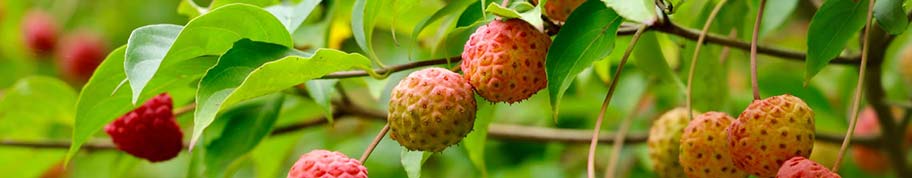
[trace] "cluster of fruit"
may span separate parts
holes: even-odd
[[[799,98],[787,94],[754,101],[735,119],[725,113],[711,112],[700,114],[691,121],[687,109],[675,109],[664,114],[653,124],[648,141],[649,154],[655,168],[660,177],[746,177],[750,174],[762,177],[839,177],[839,175],[810,160],[806,159],[812,151],[815,137],[814,114],[810,107]]]
[[[21,25],[22,29],[24,42],[30,51],[29,52],[41,58],[54,56],[62,76],[74,82],[79,83],[87,81],[97,67],[105,57],[107,53],[104,40],[97,35],[88,31],[81,31],[66,35],[62,40],[58,40],[59,32],[59,28],[55,20],[52,15],[44,11],[38,10],[30,10],[24,17]]]

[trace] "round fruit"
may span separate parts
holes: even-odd
[[[569,16],[572,12],[574,10],[586,1],[584,0],[548,0],[544,7],[545,7],[545,11],[548,17],[549,17],[553,20],[559,22],[557,23],[562,23],[566,21]]]
[[[853,145],[852,152],[853,158],[857,165],[864,171],[872,173],[883,173],[887,171],[889,167],[888,163],[888,159],[879,149],[860,145]],[[868,107],[860,113],[855,130],[855,134],[858,136],[880,136],[880,131],[879,120],[873,108]]]
[[[22,29],[24,41],[25,43],[33,53],[41,55],[46,55],[53,51],[57,42],[57,36],[58,30],[54,18],[46,12],[39,10],[30,10],[25,16],[22,22]]]
[[[172,99],[168,94],[164,93],[150,99],[140,107],[127,113],[105,127],[105,131],[111,138],[117,148],[137,157],[146,159],[152,162],[156,162],[165,161],[176,157],[181,150],[183,145],[182,140],[183,134],[175,120],[175,117],[172,112]]]
[[[727,143],[727,134],[726,129],[734,119],[726,114],[719,112],[709,112],[698,116],[688,124],[681,138],[681,143],[679,160],[684,169],[687,176],[693,178],[729,177],[738,178],[747,177],[747,173],[737,169],[732,162]]]
[[[736,166],[742,170],[761,177],[774,177],[778,168],[788,159],[798,156],[805,157],[809,156],[812,150],[815,137],[814,114],[808,105],[799,98],[787,94],[760,100],[756,100],[748,106],[732,124],[728,130],[728,141],[731,155]]]
[[[462,55],[463,60],[461,68],[469,82],[482,97],[492,102],[500,102],[515,103],[526,99],[547,86],[547,79],[544,66],[546,55],[552,40],[547,35],[537,30],[531,25],[519,19],[512,19],[504,21],[495,20],[477,29],[466,43]]]
[[[687,114],[689,114],[685,108],[676,108],[668,111],[659,117],[652,125],[647,142],[649,157],[652,162],[654,170],[658,175],[658,177],[666,178],[677,177],[685,177],[684,171],[678,160],[681,137],[690,120]]]
[[[778,170],[776,177],[779,178],[841,178],[841,176],[831,171],[822,165],[811,160],[809,160],[803,157],[798,156],[790,159],[783,164]]]
[[[333,152],[325,150],[314,150],[301,156],[292,167],[287,176],[289,178],[367,178],[368,173],[367,170],[360,161],[350,158],[339,152]]]
[[[440,68],[426,68],[412,73],[400,82],[393,90],[390,98],[388,119],[391,131],[389,136],[409,150],[415,150],[439,152],[449,146],[457,143],[471,131],[474,125],[476,110],[476,103],[472,89],[466,80],[457,74],[448,70]]]
[[[99,37],[90,33],[77,33],[64,39],[58,52],[59,63],[58,65],[62,73],[66,78],[81,82],[87,81],[91,76],[99,64],[103,61],[106,56],[106,51],[104,41]]]

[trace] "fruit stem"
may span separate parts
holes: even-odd
[[[760,100],[761,98],[758,87],[757,70],[757,46],[759,33],[759,29],[761,24],[763,14],[765,8],[766,0],[761,0],[760,3],[755,22],[753,29],[750,51],[750,56],[751,82],[754,100]]]
[[[688,76],[686,98],[686,107],[688,111],[688,117],[693,119],[692,105],[693,101],[692,97],[693,89],[692,85],[695,73],[696,66],[700,52],[705,40],[706,35],[708,32],[715,18],[727,0],[721,0],[714,8],[707,19],[701,32],[698,38],[694,52],[691,62],[689,71]]]
[[[360,158],[360,161],[363,165],[369,157],[372,152],[377,146],[379,143],[385,136],[389,130],[389,124],[386,124],[380,131],[378,134],[367,148]]]
[[[615,177],[615,173],[617,166],[618,161],[621,156],[621,152],[625,141],[626,135],[629,129],[631,121],[635,115],[635,114],[640,112],[648,104],[646,104],[650,99],[649,95],[643,95],[638,102],[635,108],[623,119],[619,129],[615,135],[614,140],[612,147],[612,156],[606,169],[605,178],[611,178]]]
[[[875,0],[869,0],[869,5],[863,38],[861,58],[861,61],[859,69],[859,75],[854,94],[851,108],[852,110],[849,127],[846,132],[846,136],[841,146],[840,150],[832,167],[832,172],[838,172],[841,163],[848,146],[854,133],[858,118],[860,106],[862,87],[864,80],[868,57],[869,43],[869,36],[871,28],[871,24]]]
[[[596,147],[597,147],[599,133],[606,111],[608,104],[609,104],[614,93],[618,82],[621,77],[621,73],[628,59],[641,35],[649,26],[644,24],[640,26],[634,35],[619,64],[617,69],[614,74],[607,93],[603,102],[593,130],[593,134],[591,138],[587,164],[587,172],[588,178],[595,178],[595,168],[594,163]]]

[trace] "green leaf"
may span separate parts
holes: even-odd
[[[798,4],[798,0],[778,0],[774,1],[766,1],[765,12],[771,12],[769,13],[764,13],[763,16],[760,32],[761,36],[768,34],[773,31],[784,23],[793,13]],[[759,0],[753,0],[752,3],[759,4]],[[732,1],[728,1],[728,3],[733,3]],[[756,14],[755,11],[751,13]]]
[[[654,2],[651,0],[600,0],[607,6],[613,9],[621,16],[628,20],[643,24],[653,24],[657,18],[657,14],[654,7]]]
[[[895,35],[903,33],[906,29],[909,23],[906,15],[904,10],[902,6],[903,2],[902,0],[879,0],[875,2],[874,11],[874,16],[877,20],[877,24],[883,28],[883,29],[891,34]]]
[[[333,72],[354,68],[370,70],[370,62],[367,58],[359,54],[348,54],[337,50],[321,49],[309,57],[300,57],[306,55],[283,46],[260,42],[254,42],[246,39],[237,42],[234,47],[224,54],[216,65],[207,72],[200,82],[196,101],[198,106],[195,112],[193,135],[191,141],[191,147],[198,141],[203,131],[211,124],[220,111],[242,101],[277,92],[312,79],[315,79]]]
[[[409,178],[421,178],[421,171],[423,163],[433,154],[429,152],[417,151],[410,151],[403,147],[401,153],[401,163],[405,170]]]
[[[206,146],[205,159],[206,177],[225,177],[225,171],[229,166],[233,162],[253,149],[271,132],[279,114],[284,98],[284,94],[278,93],[258,98],[241,104],[236,107],[231,109],[223,114],[219,119],[229,119],[227,124],[219,137]]]
[[[455,0],[457,1],[450,2],[444,7],[436,12],[431,16],[419,22],[415,27],[412,33],[412,39],[418,39],[419,34],[430,24],[435,22],[446,17],[456,15],[460,15],[467,8],[471,5],[478,1],[476,0]]]
[[[541,12],[542,8],[532,8],[527,11],[521,11],[520,16],[522,16],[519,18],[527,22],[539,30],[543,30],[544,23],[542,18],[542,14]],[[520,8],[526,6],[533,6],[527,2],[523,1],[521,2],[514,3],[514,8]]]
[[[11,87],[6,90],[0,101],[0,139],[44,139],[48,138],[47,132],[54,130],[50,128],[56,124],[71,126],[75,112],[74,106],[76,102],[77,94],[75,90],[66,83],[55,78],[39,76],[32,76],[30,77],[22,78]],[[21,127],[26,125],[32,125],[28,127]]]
[[[186,16],[192,19],[197,17],[204,13],[205,13],[205,9],[199,6],[192,0],[181,0],[177,10],[179,15],[180,14]]]
[[[517,11],[502,6],[497,2],[493,2],[489,4],[485,10],[498,16],[510,19],[513,18],[519,18],[522,16]]]
[[[576,75],[589,66],[595,61],[604,58],[609,55],[613,48],[617,30],[623,20],[616,12],[606,7],[600,1],[587,1],[574,11],[570,16],[565,24],[557,35],[549,50],[546,61],[546,70],[548,77],[548,87],[550,95],[550,101],[554,115],[556,116],[562,96],[569,87]]]
[[[473,129],[462,141],[470,160],[481,173],[483,177],[487,177],[487,171],[485,163],[485,146],[489,126],[494,117],[495,105],[488,102],[478,102],[478,110],[476,113],[476,118]],[[480,101],[480,96],[475,99]]]
[[[377,58],[372,45],[372,37],[377,17],[383,9],[383,5],[388,2],[385,0],[356,0],[352,11],[352,31],[358,46],[370,56],[375,59]]]
[[[265,7],[271,5],[276,4],[279,2],[276,0],[212,0],[212,1],[209,7],[211,9],[216,9],[223,6],[234,3],[241,3],[253,5],[261,7]]]
[[[268,42],[291,47],[292,43],[291,37],[282,24],[272,15],[259,7],[245,4],[231,4],[219,8],[192,20],[181,31],[163,57],[155,56],[128,55],[125,62],[126,72],[132,91],[132,102],[135,103],[139,100],[139,96],[145,93],[150,83],[156,80],[171,80],[173,76],[161,77],[156,77],[157,72],[161,69],[174,70],[175,66],[195,57],[219,55],[228,50],[234,42],[242,38],[248,38],[254,41]],[[128,42],[128,46],[140,49],[145,48],[137,46],[154,45],[141,40],[132,40]],[[163,51],[149,52],[157,55]]]
[[[308,95],[313,99],[315,103],[319,105],[329,123],[332,124],[334,121],[332,108],[331,97],[335,90],[334,89],[335,85],[338,83],[339,79],[328,79],[326,80],[314,80],[308,81],[304,84],[308,87],[307,88]]]
[[[867,0],[861,0],[857,2],[853,2],[853,0],[827,0],[815,14],[810,23],[808,31],[808,52],[806,64],[806,72],[805,83],[810,80],[832,60],[840,54],[854,34],[864,27],[868,2]]]
[[[298,4],[294,6],[284,5],[279,5],[268,7],[265,9],[272,14],[285,26],[286,30],[290,33],[294,33],[308,17],[312,13],[316,6],[320,4],[323,0],[306,0],[308,1],[303,1]]]
[[[656,32],[647,32],[642,34],[633,52],[635,56],[634,64],[638,66],[640,69],[653,76],[657,76],[660,80],[678,87],[679,90],[683,95],[685,87],[682,81],[674,73],[668,64],[664,56],[660,45],[656,36]]]

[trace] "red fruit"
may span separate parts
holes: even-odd
[[[33,53],[41,55],[45,55],[48,54],[54,50],[57,40],[58,29],[54,19],[51,15],[46,12],[39,10],[30,10],[25,16],[22,22],[22,26],[23,37],[26,44]]]
[[[762,177],[774,177],[778,168],[787,160],[795,156],[808,157],[812,151],[815,137],[814,114],[810,107],[799,98],[786,94],[753,101],[728,128],[728,142],[733,161],[738,168],[746,172]]]
[[[158,162],[168,160],[176,157],[181,150],[183,145],[182,140],[183,134],[178,125],[175,121],[175,117],[172,112],[172,99],[166,92],[152,98],[141,106],[119,118],[105,127],[105,131],[110,135],[117,148],[126,152],[134,156],[146,159],[152,162]]]
[[[367,178],[368,173],[367,170],[360,161],[349,158],[345,155],[339,152],[333,152],[325,150],[314,150],[301,156],[293,166],[286,177],[291,178]]]
[[[546,13],[552,20],[562,23],[566,21],[569,16],[572,12],[574,10],[586,1],[584,0],[550,0],[544,5]]]
[[[551,44],[550,37],[536,29],[531,25],[519,19],[511,19],[506,21],[496,20],[484,26],[478,28],[466,43],[462,55],[463,60],[461,67],[465,77],[479,95],[491,102],[500,102],[515,103],[526,99],[547,86],[547,79],[544,66],[546,55]]]
[[[779,169],[777,175],[776,173],[776,178],[841,178],[841,176],[831,171],[825,167],[811,160],[798,156],[799,157],[794,157],[785,162]]]
[[[99,64],[103,61],[106,56],[106,51],[104,41],[99,37],[90,33],[79,33],[65,38],[58,52],[59,58],[58,65],[61,69],[62,74],[67,78],[80,82],[87,81],[91,76]]]

